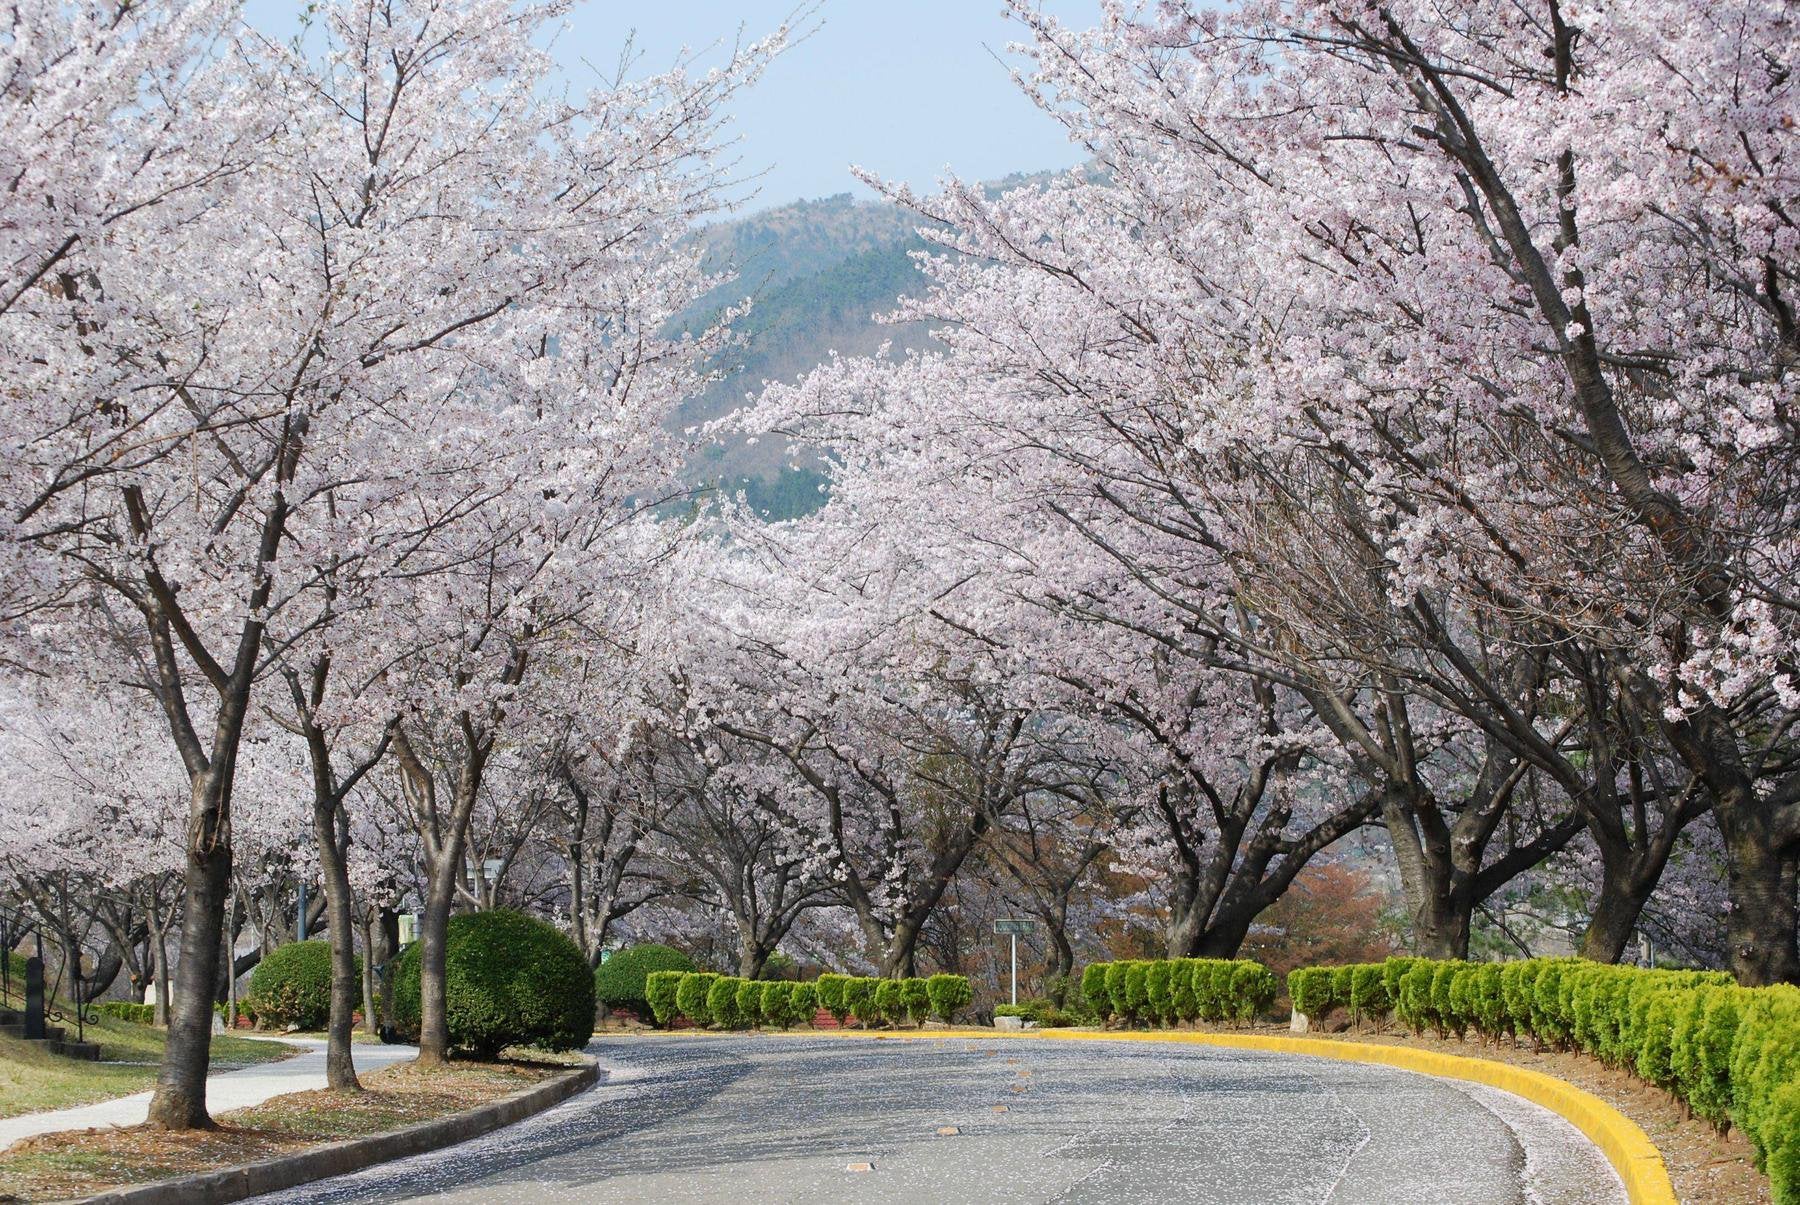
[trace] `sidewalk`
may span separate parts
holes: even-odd
[[[325,1088],[325,1043],[323,1039],[292,1038],[280,1040],[303,1050],[293,1058],[209,1076],[207,1087],[207,1107],[214,1116],[230,1110],[252,1106],[282,1094]],[[57,1131],[143,1124],[146,1119],[152,1093],[144,1092],[125,1097],[73,1108],[0,1119],[0,1150],[25,1137]],[[413,1058],[417,1048],[397,1045],[352,1044],[352,1058],[359,1073]]]

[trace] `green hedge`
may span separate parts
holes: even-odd
[[[1034,1022],[1042,1028],[1068,1027],[1081,1023],[1077,1013],[1059,1006],[1052,1000],[1046,997],[1025,999],[1017,1004],[998,1005],[994,1011],[996,1017],[1015,1016]]]
[[[1338,1008],[1364,1017],[1391,1014],[1412,1031],[1462,1035],[1472,1030],[1486,1042],[1509,1036],[1560,1049],[1579,1050],[1663,1088],[1721,1131],[1735,1125],[1752,1143],[1758,1165],[1770,1175],[1777,1205],[1800,1205],[1800,987],[1740,988],[1723,972],[1656,970],[1596,963],[1574,958],[1538,959],[1499,964],[1398,958],[1349,968],[1305,968],[1289,973],[1289,992],[1299,1012],[1319,1018]]]
[[[650,972],[646,978],[645,994],[648,1007],[657,1026],[667,1028],[679,1012],[676,999],[682,977],[687,973],[679,970],[660,970]]]
[[[554,1051],[579,1049],[592,1038],[595,1005],[594,980],[585,957],[568,937],[552,925],[516,911],[499,909],[454,916],[448,921],[445,954],[447,1023],[452,1046],[487,1059],[509,1046],[531,1046]],[[420,947],[414,942],[402,957],[395,974],[394,1004],[396,1027],[415,1039],[420,1025]]]
[[[599,1003],[610,1009],[630,1009],[641,1018],[648,1019],[654,1010],[648,995],[648,977],[653,973],[663,971],[691,972],[695,970],[694,962],[685,954],[669,946],[653,943],[645,943],[620,950],[605,959],[594,973],[595,996]]]
[[[684,1016],[697,1025],[703,1026],[712,1023],[712,1017],[706,1006],[711,984],[720,976],[710,972],[676,972],[678,979],[676,998],[677,1015]]]
[[[255,967],[240,1007],[261,1028],[284,1028],[292,1025],[304,1030],[322,1030],[329,1021],[332,968],[330,943],[324,939],[288,943],[269,952]],[[361,964],[359,957],[356,962],[359,979]]]
[[[134,1003],[127,1001],[104,1001],[93,1005],[93,1010],[103,1016],[144,1025],[154,1025],[154,1005]]]
[[[814,983],[750,980],[701,972],[652,973],[648,986],[658,1024],[667,1024],[682,1015],[697,1025],[739,1030],[764,1025],[786,1028],[803,1022],[810,1024],[820,1007],[845,1020],[853,1015],[865,1026],[919,1024],[932,1012],[947,1020],[969,1003],[972,995],[966,977],[940,976],[895,980],[827,974]]]
[[[1185,958],[1161,960],[1126,960],[1088,965],[1080,978],[1084,1006],[1102,1020],[1113,1017],[1128,1025],[1203,1021],[1247,1023],[1272,1004],[1278,991],[1275,977],[1264,965],[1248,960]]]

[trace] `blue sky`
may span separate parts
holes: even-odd
[[[947,167],[975,180],[1072,165],[1081,158],[1055,125],[1017,92],[997,56],[1019,35],[1018,25],[1004,18],[1000,0],[822,0],[819,31],[779,60],[759,87],[738,99],[733,114],[744,171],[762,171],[753,208],[861,189],[846,172],[852,162],[917,187],[928,187]],[[794,7],[794,0],[590,0],[576,8],[570,31],[557,46],[558,57],[577,81],[593,79],[583,61],[611,74],[629,35],[635,30],[640,75],[672,65],[684,44],[696,50],[733,41],[740,27],[752,38],[775,28]],[[249,18],[270,33],[292,32],[299,0],[249,0]],[[1099,0],[1044,0],[1045,9],[1070,22],[1091,23],[1098,18]]]

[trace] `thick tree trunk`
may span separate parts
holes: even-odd
[[[351,1049],[353,1022],[360,987],[355,960],[353,903],[344,850],[340,843],[341,811],[328,800],[315,800],[313,814],[315,835],[323,887],[332,967],[326,1058],[327,1088],[344,1091],[362,1090],[354,1069]]]
[[[148,1114],[149,1125],[163,1129],[213,1128],[206,1106],[206,1086],[214,1015],[214,994],[222,950],[226,906],[231,887],[231,854],[228,819],[235,746],[215,755],[220,768],[203,772],[195,780],[193,814],[189,825],[184,906],[178,978],[162,1064]]]
[[[762,977],[772,951],[753,941],[741,943],[736,974],[745,979],[758,979]]]
[[[1741,985],[1752,986],[1800,982],[1800,951],[1796,945],[1796,934],[1800,929],[1800,910],[1796,901],[1797,879],[1800,875],[1800,854],[1777,851],[1756,824],[1743,824],[1739,822],[1726,831],[1728,889],[1731,906],[1726,919],[1732,971]],[[1721,828],[1727,827],[1726,815],[1720,812]]]
[[[1652,894],[1660,874],[1660,865],[1644,886],[1641,877],[1617,871],[1609,866],[1603,872],[1602,882],[1588,926],[1583,936],[1579,951],[1581,957],[1598,962],[1617,963],[1623,956],[1645,905]]]
[[[421,1001],[418,1066],[444,1066],[449,1060],[449,1041],[446,1004],[446,955],[447,931],[455,890],[455,864],[447,857],[443,863],[433,869],[424,908],[421,915],[419,932]]]
[[[1461,893],[1433,889],[1411,909],[1411,922],[1416,950],[1419,955],[1435,959],[1467,959],[1469,949],[1473,902]]]
[[[887,944],[879,972],[880,978],[907,978],[916,976],[916,951],[924,920],[923,915],[907,917],[897,924]]]

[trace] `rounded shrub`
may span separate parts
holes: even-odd
[[[1164,1024],[1174,1019],[1174,1005],[1171,994],[1171,985],[1174,963],[1169,960],[1158,960],[1147,964],[1145,976],[1146,1016]]]
[[[921,1024],[929,1014],[931,1005],[927,980],[921,977],[911,977],[902,981],[901,1001],[907,1020],[915,1026]]]
[[[1728,1123],[1731,1103],[1730,1058],[1747,992],[1734,986],[1703,986],[1680,994],[1682,1002],[1676,1012],[1671,1039],[1671,1071],[1681,1094],[1696,1115],[1722,1130]]]
[[[1435,973],[1434,963],[1424,959],[1410,959],[1401,976],[1396,1001],[1396,1015],[1405,1026],[1419,1034],[1436,1023],[1432,999],[1432,986]]]
[[[646,943],[625,948],[605,959],[594,973],[594,990],[599,1003],[610,1009],[630,1009],[642,1019],[652,1015],[647,993],[648,975],[660,971],[693,972],[696,966],[688,956],[669,946],[653,943]]]
[[[1147,1020],[1150,1015],[1148,980],[1151,963],[1145,960],[1133,960],[1127,964],[1125,979],[1126,1009],[1128,1015],[1135,1023]]]
[[[591,1039],[595,1004],[593,978],[581,952],[567,936],[548,923],[512,910],[491,910],[451,917],[446,932],[446,1015],[451,1046],[480,1058],[490,1058],[509,1046],[530,1046],[553,1051],[578,1049]],[[396,971],[394,1003],[398,1028],[416,1037],[420,1021],[420,949],[416,943],[407,949]]]
[[[852,977],[847,975],[833,973],[821,974],[815,984],[817,1004],[831,1014],[838,1025],[842,1026],[848,1017],[850,1010],[845,998],[845,989]]]
[[[1106,1003],[1111,1013],[1129,1024],[1133,1018],[1127,997],[1127,976],[1131,964],[1127,961],[1115,961],[1106,965],[1104,982]]]
[[[1248,1024],[1272,1004],[1278,993],[1278,986],[1273,972],[1259,963],[1252,961],[1239,961],[1233,965],[1231,983],[1231,999],[1233,1019],[1242,1024]]]
[[[741,1025],[754,1028],[763,1018],[761,1010],[761,999],[764,982],[746,979],[739,982],[735,1003]]]
[[[1213,1012],[1206,1018],[1215,1021],[1231,1020],[1235,1015],[1235,1003],[1233,984],[1236,966],[1231,960],[1219,959],[1208,959],[1203,962],[1200,973],[1207,975],[1209,997]]]
[[[248,989],[239,1004],[263,1028],[285,1028],[292,1026],[308,1030],[323,1028],[329,1022],[331,979],[331,949],[328,940],[313,940],[291,943],[275,948],[260,961],[252,973]],[[361,963],[357,961],[359,977]]]
[[[848,1012],[861,1025],[866,1027],[879,1021],[880,1012],[875,999],[879,981],[871,977],[856,976],[849,979],[844,988],[844,1001]]]
[[[1093,1010],[1102,1022],[1113,1012],[1107,989],[1108,963],[1093,963],[1084,968],[1080,981],[1082,997],[1087,1007]]]
[[[1183,958],[1174,961],[1168,990],[1174,1019],[1183,1022],[1192,1022],[1198,1018],[1197,999],[1194,992],[1193,977],[1195,959]]]
[[[1391,1011],[1392,1003],[1386,987],[1385,969],[1382,964],[1363,964],[1355,967],[1351,985],[1351,1015],[1358,1020],[1367,1017],[1379,1023]]]
[[[759,983],[758,1011],[764,1022],[786,1029],[793,1023],[789,1013],[792,984],[785,981],[776,980]]]
[[[792,1023],[804,1023],[810,1026],[814,1023],[819,1006],[816,985],[812,983],[795,983],[789,999],[789,1013]]]
[[[707,1025],[713,1020],[707,1004],[711,984],[720,977],[714,972],[690,972],[682,975],[677,988],[676,1001],[679,1012],[699,1027]]]
[[[679,1012],[677,997],[681,980],[689,972],[667,970],[650,972],[646,981],[646,996],[649,1008],[657,1026],[667,1028]]]
[[[875,1004],[881,1020],[890,1025],[898,1025],[904,1021],[906,1016],[905,991],[902,980],[886,979],[878,983],[875,993]]]
[[[1794,1120],[1786,1107],[1792,1098],[1782,1090],[1800,1080],[1800,988],[1780,985],[1754,990],[1740,1009],[1729,1062],[1729,1076],[1732,1095],[1731,1120],[1751,1142],[1759,1162],[1766,1168],[1772,1155],[1786,1150],[1792,1135],[1783,1129]],[[1786,1205],[1779,1193],[1775,1199]]]
[[[741,1028],[745,1023],[737,1004],[739,988],[744,981],[737,976],[720,976],[711,983],[707,996],[707,1010],[712,1022],[727,1030]]]
[[[1483,963],[1470,968],[1467,973],[1468,983],[1465,994],[1472,1012],[1472,1022],[1485,1039],[1497,1039],[1507,1032],[1509,1024],[1502,983],[1503,966],[1495,963]]]
[[[1294,1010],[1313,1020],[1322,1019],[1333,1005],[1333,977],[1329,968],[1312,967],[1293,970],[1288,974],[1288,991]]]
[[[1459,1013],[1451,991],[1458,971],[1467,964],[1454,960],[1435,963],[1429,990],[1430,1007],[1433,1017],[1433,1022],[1442,1037],[1453,1031],[1459,1039],[1466,1031],[1466,1022]]]
[[[926,980],[927,991],[930,999],[932,1012],[941,1020],[947,1023],[952,1021],[957,1013],[973,1001],[973,992],[967,976],[948,974],[936,974]]]

